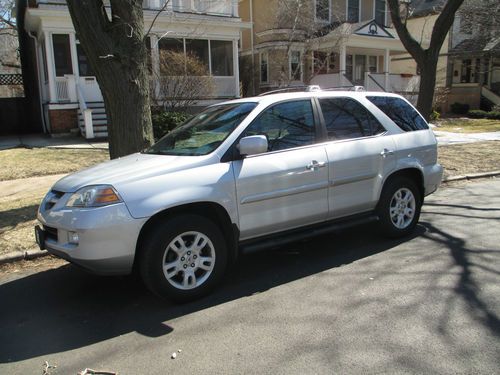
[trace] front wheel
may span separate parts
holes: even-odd
[[[157,295],[179,301],[189,301],[200,297],[209,293],[224,274],[227,262],[227,253],[225,240],[218,226],[208,219],[197,215],[182,215],[158,224],[150,231],[141,254],[140,263],[140,269],[141,275],[147,287]]]
[[[411,233],[414,229],[418,222],[421,210],[422,200],[420,193],[415,183],[411,179],[404,177],[396,177],[386,183],[383,189],[377,209],[380,220],[381,229],[387,236],[395,238],[405,236]]]

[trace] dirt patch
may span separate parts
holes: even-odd
[[[32,269],[36,269],[38,273],[38,271],[51,269],[58,268],[62,266],[69,264],[64,260],[49,255],[44,257],[31,260],[26,260],[0,265],[0,275],[2,278],[11,275],[24,271]]]
[[[478,142],[463,144],[440,146],[438,150],[438,159],[444,168],[444,176],[447,177],[459,175],[464,175],[474,173],[487,172],[496,170],[500,170],[500,141],[489,141],[485,142]]]
[[[500,120],[480,119],[454,118],[456,119],[445,119],[437,121],[435,130],[442,131],[452,132],[457,133],[470,133],[493,132],[500,131]]]
[[[36,148],[31,149],[25,148],[15,148],[17,149],[4,150],[0,151],[0,164],[2,167],[0,170],[0,181],[11,180],[15,179],[73,172],[93,165],[104,161],[109,160],[109,154],[107,150],[87,149],[58,149]]]

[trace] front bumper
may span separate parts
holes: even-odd
[[[115,204],[103,207],[89,208],[78,208],[58,207],[48,210],[43,210],[44,203],[43,201],[37,217],[42,226],[44,233],[44,245],[48,252],[78,265],[90,271],[100,274],[129,274],[132,270],[135,255],[137,240],[141,229],[146,219],[136,219],[131,216],[124,203]],[[78,243],[71,242],[71,236],[75,232],[78,236]]]

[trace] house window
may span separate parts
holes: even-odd
[[[469,59],[465,59],[467,60],[462,60],[461,71],[461,83],[470,83],[471,81],[471,60]]]
[[[345,75],[348,80],[352,82],[353,78],[353,55],[349,54],[347,55],[346,56],[346,71]]]
[[[79,73],[80,76],[95,76],[95,75],[91,67],[87,56],[80,43],[77,43],[76,46],[77,50],[77,54]]]
[[[48,74],[47,63],[47,59],[45,43],[43,42],[41,43],[42,55],[43,70],[44,78],[44,82],[48,82]]]
[[[205,67],[207,72],[209,72],[209,45],[208,40],[194,39],[185,39],[186,53],[195,56]]]
[[[353,23],[359,22],[359,17],[360,7],[359,0],[348,0],[347,3],[347,21]]]
[[[217,76],[233,76],[233,47],[231,41],[210,41],[211,57],[212,75]]]
[[[330,0],[316,0],[315,3],[315,16],[317,21],[324,21],[329,22],[330,20]]]
[[[313,54],[313,74],[327,74],[328,70],[328,55],[326,52],[318,51],[314,51]]]
[[[295,80],[301,80],[301,55],[300,51],[291,51],[290,56],[290,79]]]
[[[53,34],[52,37],[53,41],[54,59],[55,66],[56,76],[63,76],[67,74],[73,74],[70,46],[69,34]]]
[[[375,0],[375,21],[380,25],[386,26],[386,0]]]
[[[261,83],[267,83],[268,81],[268,54],[267,52],[264,52],[260,53],[260,79]]]
[[[376,73],[377,71],[377,56],[368,56],[368,71],[371,73]]]
[[[161,38],[158,43],[159,50],[160,56],[160,76],[169,76],[173,74],[170,70],[172,69],[168,68],[172,65],[172,61],[165,61],[169,58],[165,55],[168,53],[173,53],[180,59],[185,60],[184,51],[184,43],[183,39]],[[176,67],[176,72],[178,72],[180,68]]]

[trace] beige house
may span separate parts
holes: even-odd
[[[392,61],[405,55],[405,50],[390,22],[390,17],[385,0],[317,0],[305,2],[299,12],[289,6],[290,2],[282,0],[242,0],[240,4],[240,17],[252,25],[251,29],[242,31],[240,54],[241,77],[246,94],[255,94],[291,85],[316,84],[324,88],[362,85],[368,90],[399,92],[412,96],[418,87],[419,79],[415,68],[409,63],[406,69]]]

